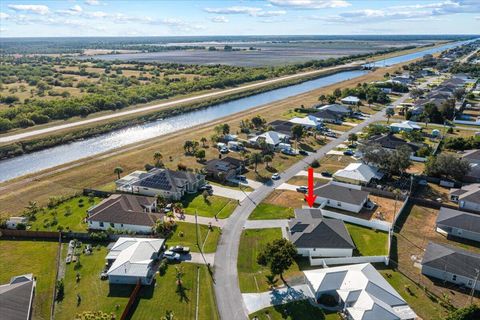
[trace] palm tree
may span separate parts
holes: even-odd
[[[174,320],[175,318],[173,311],[169,310],[167,310],[165,316],[164,316],[160,319],[165,320]]]
[[[158,151],[156,151],[153,156],[154,159],[156,163],[155,165],[156,167],[160,167],[161,165],[161,161],[163,158],[162,154]]]
[[[395,113],[393,108],[387,108],[386,110],[387,122],[388,124],[390,119],[393,115],[394,116]]]
[[[199,140],[202,142],[203,149],[204,148],[206,147],[206,142],[209,140],[205,137],[203,137]]]
[[[251,156],[251,160],[254,162],[255,166],[255,171],[257,174],[258,170],[257,172],[257,167],[258,163],[262,161],[262,157],[260,153],[253,153]]]
[[[177,286],[182,287],[183,283],[182,284],[182,279],[184,275],[184,273],[183,266],[178,266],[174,269],[176,269],[176,280]]]
[[[263,159],[263,161],[264,161],[266,165],[265,166],[267,169],[269,166],[269,162],[270,164],[272,160],[272,156],[268,155],[265,155]]]
[[[174,212],[183,213],[183,204],[179,202],[177,202],[172,205],[172,210],[173,208]]]
[[[116,174],[118,179],[120,179],[120,174],[124,172],[123,168],[119,166],[117,167],[115,167],[114,172],[114,174]]]

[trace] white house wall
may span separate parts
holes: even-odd
[[[422,271],[421,269],[422,274],[433,277],[442,281],[445,281],[456,284],[460,286],[465,286],[469,288],[472,288],[475,281],[474,274],[471,279],[463,276],[456,275],[456,281],[453,280],[453,274],[449,272],[445,272],[444,270],[441,270],[427,266],[422,266]],[[475,290],[480,290],[480,281],[477,281]]]
[[[297,246],[297,253],[305,257],[351,257],[353,254],[353,249],[323,248],[298,248]]]
[[[88,221],[88,223],[89,229],[98,230],[104,230],[113,229],[138,233],[142,233],[146,234],[151,233],[152,229],[150,226],[143,226],[127,224],[123,224],[115,223],[111,226],[110,222],[103,222],[103,227],[101,226],[99,221]]]

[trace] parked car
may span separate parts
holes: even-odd
[[[176,261],[180,260],[180,254],[174,252],[169,250],[168,250],[164,252],[163,257],[167,259],[168,260],[172,261]]]
[[[175,246],[170,247],[168,251],[173,251],[171,252],[182,254],[188,254],[190,252],[190,248],[188,247],[186,247],[179,245]]]
[[[331,173],[327,171],[323,171],[322,173],[321,171],[321,175],[325,177],[332,177],[332,174]]]
[[[291,149],[283,149],[280,151],[284,154],[289,155],[295,155],[295,152]]]
[[[207,183],[208,184],[205,184],[199,188],[200,191],[209,190],[213,189],[212,188],[212,187],[211,185]]]
[[[172,204],[170,203],[166,205],[163,210],[165,214],[166,213],[167,213],[171,211],[172,209]]]
[[[296,188],[296,191],[302,193],[306,193],[308,192],[308,188],[305,186],[300,186]]]
[[[347,149],[349,150],[346,150],[342,153],[345,155],[349,156],[353,156],[354,154],[353,150]]]
[[[280,174],[278,173],[274,173],[271,178],[273,180],[279,180],[280,178]]]
[[[304,150],[299,150],[299,154],[302,155],[307,156],[308,154],[308,152]]]
[[[220,149],[220,153],[225,154],[229,153],[229,151],[228,147],[223,147]]]
[[[326,136],[335,138],[338,136],[333,132],[327,132],[323,134]]]

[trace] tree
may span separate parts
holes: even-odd
[[[336,97],[333,95],[328,95],[327,100],[329,104],[332,104],[336,102]]]
[[[175,275],[176,281],[176,283],[178,287],[182,287],[183,285],[183,284],[182,280],[185,273],[184,272],[183,266],[180,265],[175,267],[176,273],[176,277]]]
[[[480,319],[480,306],[474,304],[470,305],[470,306],[458,309],[450,313],[445,320],[473,320]]]
[[[257,261],[260,265],[269,266],[272,275],[279,275],[284,283],[283,273],[290,268],[290,267],[294,262],[295,257],[297,253],[297,248],[288,240],[283,238],[281,239],[277,239],[267,244],[264,250],[261,251],[257,257]]]
[[[124,172],[123,168],[119,166],[115,168],[114,169],[114,174],[118,175],[117,176],[117,179],[120,179],[120,174]]]
[[[206,142],[209,140],[205,137],[203,137],[199,140],[202,142],[202,147],[205,148],[206,146]]]
[[[165,314],[166,315],[162,317],[161,320],[174,320],[175,318],[173,311],[169,310],[167,310]]]
[[[183,147],[186,153],[188,154],[192,154],[192,150],[194,149],[194,141],[188,140],[186,141],[185,142]]]
[[[467,160],[459,158],[452,154],[444,154],[442,153],[435,157],[433,156],[429,158],[426,163],[425,169],[425,173],[430,176],[456,180],[460,182],[471,169],[469,163]]]
[[[268,155],[265,155],[263,158],[263,160],[265,163],[266,164],[265,167],[268,168],[270,163],[272,162],[272,156]]]
[[[341,97],[342,93],[341,89],[340,88],[336,88],[333,93],[333,94],[337,99]]]
[[[158,151],[155,152],[153,157],[155,162],[155,166],[159,168],[160,167],[163,165],[161,161],[163,158],[162,154]]]
[[[388,124],[390,119],[393,115],[394,116],[395,113],[393,108],[387,108],[386,110],[387,122]]]
[[[205,150],[203,149],[199,150],[197,150],[195,154],[195,157],[199,159],[201,161],[203,161],[205,159],[206,155]]]
[[[256,174],[258,172],[257,170],[258,162],[259,164],[262,160],[262,155],[259,153],[258,152],[251,154],[250,159],[254,164],[255,166],[255,170]]]
[[[166,238],[175,230],[176,226],[176,225],[175,221],[171,220],[166,221],[163,219],[158,219],[155,223],[153,227],[153,231],[157,234]]]
[[[203,197],[205,202],[209,201],[208,200],[209,195],[210,196],[209,192],[206,190],[204,190],[202,194]]]
[[[350,133],[348,137],[348,139],[353,145],[357,140],[358,142],[358,135],[355,133]]]
[[[323,104],[324,104],[327,99],[327,97],[323,94],[317,99]]]
[[[412,162],[410,158],[413,149],[406,145],[402,145],[394,151],[390,153],[388,160],[389,171],[394,174],[402,174],[411,166]]]
[[[304,130],[303,126],[299,125],[300,124],[296,124],[292,126],[291,130],[292,138],[293,138],[297,141],[301,139],[302,138],[304,134]]]
[[[251,119],[251,123],[253,124],[256,129],[258,129],[264,126],[266,122],[266,120],[260,116],[258,115]]]

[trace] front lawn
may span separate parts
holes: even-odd
[[[50,319],[50,309],[55,285],[55,281],[57,254],[59,245],[58,242],[42,241],[18,241],[2,240],[0,243],[0,285],[8,283],[12,277],[20,275],[32,273],[37,280],[34,300],[33,313],[33,318],[43,320]]]
[[[88,227],[84,220],[86,216],[88,208],[98,203],[103,199],[99,198],[90,198],[86,196],[76,196],[52,208],[42,208],[36,215],[36,220],[30,222],[31,230],[50,231],[57,231],[61,227],[65,231],[71,230],[72,231],[86,231]]]
[[[195,224],[186,222],[177,222],[177,228],[175,232],[167,241],[167,246],[182,245],[190,247],[193,252],[199,252],[197,245],[196,236]],[[200,244],[203,245],[203,252],[207,253],[211,253],[216,251],[218,239],[219,239],[221,230],[217,227],[212,227],[213,231],[209,231],[209,227],[205,225],[198,225],[198,229]]]
[[[132,320],[149,319],[159,319],[164,316],[167,310],[172,310],[175,319],[195,319],[197,296],[197,270],[200,272],[199,281],[198,319],[219,319],[217,311],[211,276],[206,266],[197,265],[188,263],[177,264],[169,265],[166,273],[162,276],[157,276],[155,284],[149,287],[143,287],[139,295],[139,300],[131,318]],[[176,273],[175,266],[182,266],[184,274],[182,279],[184,288],[183,295],[177,292],[176,277]]]
[[[220,219],[228,218],[232,214],[235,209],[237,205],[237,200],[230,199],[218,196],[213,195],[208,197],[206,202],[202,194],[186,194],[183,199],[182,203],[185,209],[186,214],[194,215],[196,211],[199,216],[212,217],[216,216]]]
[[[269,229],[247,229],[243,231],[241,236],[239,250],[237,266],[238,270],[238,275],[241,292],[261,292],[268,291],[269,287],[266,280],[266,275],[270,274],[269,268],[262,266],[257,263],[257,256],[262,249],[271,241],[282,238],[282,233],[280,228],[273,228]],[[283,275],[287,282],[289,277],[300,276],[299,266],[295,264]],[[282,285],[281,280],[278,280],[278,285]]]
[[[359,255],[364,256],[377,256],[388,255],[388,233],[382,231],[376,230],[361,226],[348,223],[345,223],[347,229],[350,235],[356,246]]]
[[[250,215],[248,219],[251,220],[255,220],[278,219],[288,219],[294,217],[294,212],[293,208],[289,207],[285,207],[267,203],[259,203],[254,210]]]
[[[341,320],[342,318],[335,312],[324,311],[320,308],[313,305],[307,300],[291,302],[286,304],[269,307],[256,312],[250,315],[250,319],[257,317],[258,320],[311,320]]]
[[[81,267],[75,271],[75,263],[71,263],[65,266],[64,287],[65,293],[64,298],[56,307],[55,319],[72,319],[76,314],[88,311],[102,311],[109,314],[112,313],[119,319],[128,301],[129,296],[134,287],[130,285],[109,285],[108,280],[100,280],[100,274],[105,264],[105,258],[108,252],[106,245],[101,244],[97,246],[93,244],[94,248],[92,255],[87,255],[81,254],[80,259]],[[63,250],[64,257],[68,248],[68,244],[64,244]],[[81,303],[77,306],[77,295],[81,296]],[[80,276],[80,281],[76,282],[76,276],[78,272]]]

